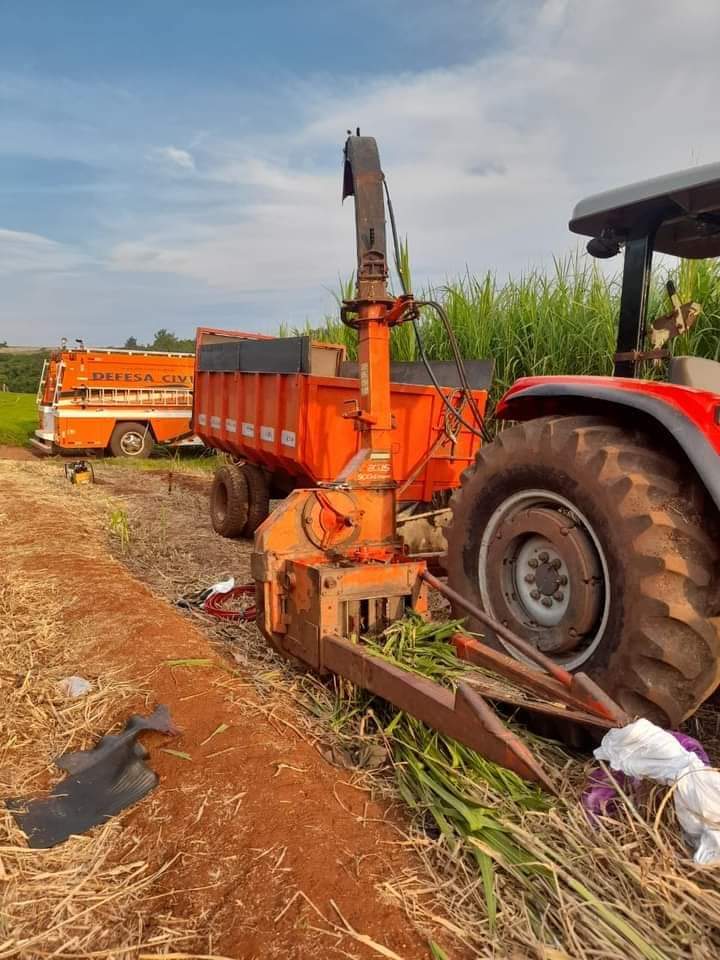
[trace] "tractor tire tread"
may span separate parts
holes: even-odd
[[[246,463],[242,467],[248,490],[248,512],[242,535],[248,538],[252,538],[258,528],[262,524],[269,514],[270,494],[268,481],[262,469],[253,464]]]
[[[217,469],[214,476],[210,493],[210,512],[213,529],[222,536],[229,539],[241,539],[248,518],[249,506],[248,484],[243,470],[235,464],[226,464]]]

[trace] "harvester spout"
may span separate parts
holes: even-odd
[[[345,161],[343,184],[343,201],[348,195],[355,198],[358,297],[363,300],[386,300],[387,261],[383,177],[377,144],[375,138],[351,135],[347,139],[344,150]]]

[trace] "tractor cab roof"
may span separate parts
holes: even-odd
[[[720,163],[711,163],[599,193],[580,201],[575,207],[569,225],[570,231],[604,241],[608,252],[598,254],[591,241],[588,251],[601,256],[611,255],[607,246],[655,233],[652,245],[656,251],[686,258],[720,257]]]

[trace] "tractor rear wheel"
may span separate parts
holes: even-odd
[[[249,502],[247,481],[242,468],[233,464],[227,464],[217,469],[214,476],[210,494],[210,512],[213,529],[223,537],[235,539],[241,537],[248,519]]]
[[[480,450],[475,467],[467,471],[452,501],[453,519],[448,535],[448,584],[570,670],[581,669],[594,679],[629,712],[673,728],[692,713],[720,683],[720,618],[713,617],[718,557],[709,512],[703,515],[703,491],[672,454],[636,430],[624,428],[599,416],[545,417],[504,430],[493,443]],[[468,628],[484,633],[483,625],[466,619]]]

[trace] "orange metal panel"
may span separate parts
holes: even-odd
[[[195,375],[193,406],[193,429],[207,445],[309,485],[334,480],[359,448],[361,435],[352,419],[344,418],[349,403],[362,401],[359,379],[291,374],[198,371]],[[433,387],[391,383],[391,410],[393,417],[390,439],[393,455],[394,479],[400,482],[417,473],[402,495],[402,499],[429,501],[434,492],[459,486],[461,472],[473,461],[480,441],[463,427],[452,441],[444,437],[445,407]],[[219,338],[267,339],[263,336],[201,327],[197,332],[196,345]],[[486,410],[487,391],[474,392],[480,410]],[[428,456],[429,449],[441,439],[445,440]],[[377,376],[374,369],[367,376]]]
[[[361,445],[354,421],[343,418],[347,402],[359,398],[359,381],[347,378],[326,378],[300,374],[202,372],[197,374],[194,397],[194,430],[207,445],[311,484],[333,480]],[[391,408],[396,422],[391,432],[395,480],[400,482],[408,476],[440,435],[444,420],[444,407],[433,387],[393,384],[391,388]],[[406,500],[430,500],[433,492],[456,487],[463,470],[472,462],[479,442],[465,428],[457,436],[457,442],[440,446],[402,496]],[[484,409],[487,399],[486,391],[475,392],[479,408]]]
[[[52,403],[58,368],[62,364],[62,390],[64,394],[79,389],[93,387],[121,388],[140,387],[179,387],[191,389],[193,385],[194,357],[190,355],[115,350],[90,349],[86,350],[61,350],[53,352],[43,395],[43,403]]]
[[[182,435],[190,432],[190,420],[189,416],[180,416],[176,418],[154,418],[150,414],[149,421],[156,439],[160,443],[168,442]]]
[[[56,444],[63,449],[105,449],[109,444],[111,435],[116,423],[115,417],[109,416],[102,416],[80,419],[58,415],[56,422]]]

